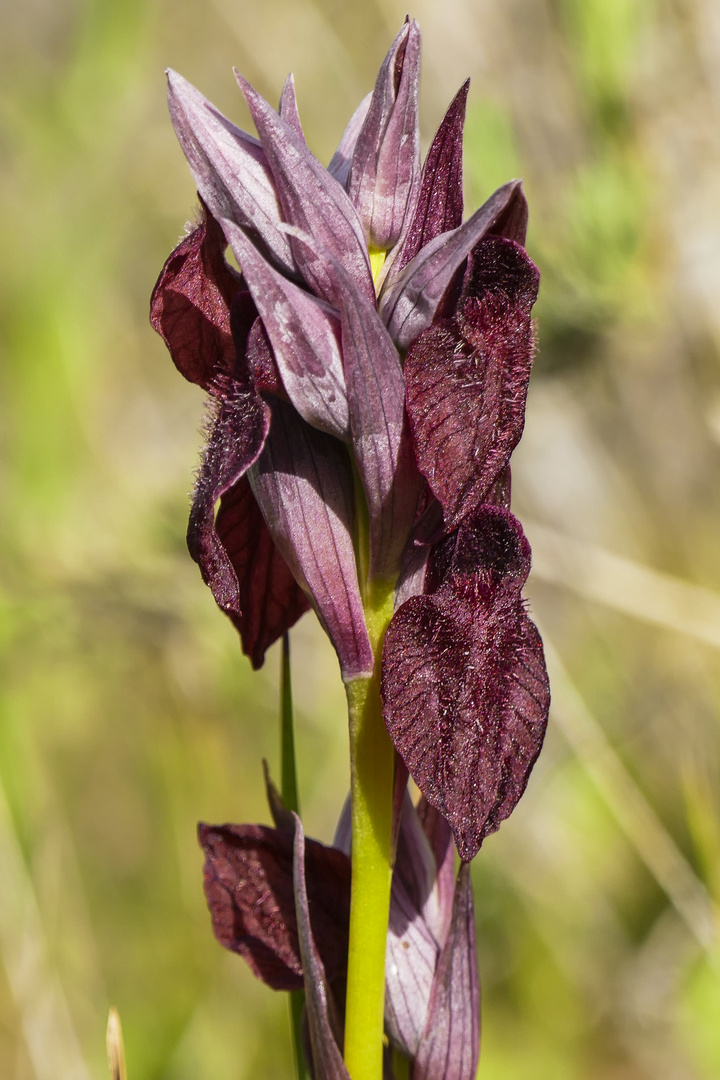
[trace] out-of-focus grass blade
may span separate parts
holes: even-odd
[[[120,1018],[117,1010],[112,1006],[109,1012],[107,1031],[107,1047],[109,1067],[111,1080],[127,1080],[123,1039]]]
[[[592,715],[571,679],[547,635],[541,628],[552,689],[551,719],[560,729],[619,825],[696,939],[708,954],[714,952],[718,934],[718,915],[704,886],[622,763],[597,721]]]
[[[0,784],[0,949],[8,980],[19,1015],[28,1052],[37,1080],[90,1080],[90,1074],[84,1059],[65,996],[48,957],[46,938],[33,885],[27,870],[3,789]]]
[[[593,600],[637,618],[690,636],[720,649],[720,594],[614,554],[596,546],[584,543],[532,522],[524,522],[533,550],[533,573],[538,579],[568,588],[587,599]]]

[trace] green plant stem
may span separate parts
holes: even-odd
[[[375,672],[370,676],[352,681],[346,685],[350,727],[352,827],[352,875],[345,1034],[345,1061],[351,1080],[382,1080],[385,959],[392,867],[391,839],[394,768],[394,749],[384,726],[380,693],[379,660],[382,638],[392,612],[394,588],[377,586],[366,599],[366,617],[376,660]]]
[[[395,1080],[410,1080],[410,1071],[411,1063],[409,1059],[395,1050],[393,1053],[393,1069]]]
[[[299,814],[299,802],[295,750],[293,706],[290,659],[289,636],[287,632],[283,635],[282,646],[281,675],[281,792],[284,803],[289,810]]]
[[[281,674],[281,699],[280,703],[281,725],[281,794],[287,808],[299,814],[299,802],[295,750],[289,636],[286,631],[282,643]],[[302,1049],[301,1022],[305,996],[302,990],[290,991],[289,997],[290,1015],[297,1080],[310,1080],[306,1067]]]
[[[297,1080],[311,1080],[310,1075],[306,1067],[302,1049],[302,1017],[305,1001],[304,991],[300,990],[290,991],[288,996],[289,1000],[291,1026],[293,1038],[293,1046],[296,1074]]]

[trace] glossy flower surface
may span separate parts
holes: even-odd
[[[421,168],[418,121],[420,34],[415,21],[402,27],[383,63],[373,92],[357,109],[327,170],[306,147],[290,76],[276,111],[239,75],[258,138],[237,129],[179,74],[168,73],[170,113],[202,202],[201,221],[169,257],[152,297],[152,317],[182,375],[206,389],[213,402],[212,420],[189,519],[188,545],[218,603],[239,629],[244,650],[257,668],[269,647],[311,604],[335,646],[345,682],[368,677],[377,664],[367,616],[371,597],[388,593],[396,607],[381,654],[385,722],[395,746],[426,798],[449,823],[462,859],[468,861],[519,800],[543,740],[549,701],[542,645],[520,597],[531,555],[520,526],[509,510],[509,458],[521,435],[533,347],[530,311],[537,295],[538,272],[524,250],[527,206],[520,181],[509,181],[463,223],[462,138],[467,83],[452,102]],[[229,245],[242,273],[224,259]]]

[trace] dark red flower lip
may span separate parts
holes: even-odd
[[[505,509],[484,506],[457,530],[449,563],[434,591],[410,599],[396,612],[385,637],[382,664],[382,689],[385,721],[394,744],[423,794],[451,825],[460,857],[467,862],[476,855],[485,837],[508,816],[521,797],[543,742],[549,706],[549,690],[540,636],[526,611],[521,592],[530,568],[530,550],[518,521]]]

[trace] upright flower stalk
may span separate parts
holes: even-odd
[[[530,311],[537,295],[538,272],[523,248],[528,210],[520,181],[509,181],[463,223],[462,133],[468,84],[456,94],[421,167],[418,124],[420,29],[407,20],[380,68],[374,91],[357,108],[326,170],[306,147],[290,76],[276,111],[238,74],[258,138],[238,129],[178,74],[168,72],[170,114],[200,196],[200,219],[168,259],[152,296],[151,318],[182,374],[208,391],[213,406],[191,511],[187,544],[220,608],[231,618],[254,667],[311,605],[335,647],[348,700],[352,797],[331,849],[305,839],[295,805],[287,806],[267,782],[275,826],[201,826],[208,902],[219,941],[243,955],[268,986],[306,992],[305,1054],[314,1078],[376,1080],[392,1074],[386,1042],[412,1080],[474,1080],[480,1030],[469,861],[519,801],[542,743],[550,700],[541,643],[521,598],[531,554],[519,522],[510,512],[510,456],[522,432],[533,345]],[[406,794],[409,773],[423,794],[416,807]],[[241,273],[224,259],[229,245]],[[462,862],[456,876],[452,840]]]
[[[381,1076],[387,927],[389,914],[392,873],[392,819],[395,752],[383,722],[378,661],[376,670],[370,677],[351,681],[347,686],[351,772],[351,801],[353,866],[350,915],[346,1013],[344,1040],[345,1061],[351,1078]],[[381,631],[374,644],[380,648],[384,612],[372,612]]]

